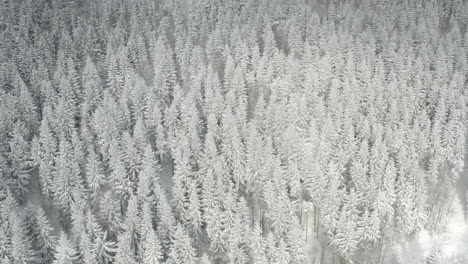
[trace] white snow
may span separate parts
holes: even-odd
[[[441,259],[445,260],[449,260],[452,262],[442,262],[444,263],[459,263],[455,261],[468,258],[468,228],[465,220],[463,207],[458,197],[457,197],[451,208],[447,223],[442,233],[430,235],[428,231],[424,230],[419,233],[416,238],[403,244],[396,245],[393,249],[395,255],[399,256],[400,262],[402,264],[408,264],[421,263],[431,250],[439,250]]]

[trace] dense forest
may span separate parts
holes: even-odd
[[[459,0],[396,1],[378,0],[200,0],[189,6],[178,1],[144,0],[3,0],[0,4],[0,264],[195,264],[292,263],[335,264],[400,263],[398,258],[387,253],[393,245],[410,239],[423,229],[435,234],[443,229],[455,192],[455,183],[464,169],[468,86],[468,1]],[[441,264],[434,253],[420,263]]]

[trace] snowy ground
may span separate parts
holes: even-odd
[[[439,261],[433,264],[468,264],[468,226],[465,220],[465,201],[460,199],[461,194],[456,196],[451,208],[447,223],[442,234],[430,234],[425,230],[421,231],[416,238],[405,243],[394,245],[387,253],[383,263],[390,264],[426,264],[425,260],[431,251],[437,250],[440,255]],[[307,252],[311,262],[309,263],[320,263],[322,250],[319,243],[317,243],[316,236],[313,229],[313,211],[311,210],[303,223],[304,227],[304,239],[307,239]],[[468,183],[468,173],[464,173],[458,184],[463,184]],[[457,192],[466,192],[467,185],[461,188],[457,188]]]
[[[426,231],[422,231],[417,238],[402,245],[398,245],[393,248],[394,255],[400,257],[400,264],[410,264],[423,263],[425,257],[430,251],[435,249],[440,251],[441,259],[439,263],[449,264],[468,263],[468,227],[466,221],[465,212],[467,212],[466,193],[468,189],[468,155],[465,155],[465,171],[461,174],[456,187],[457,195],[451,209],[448,221],[444,232],[438,235],[431,235]],[[468,144],[465,144],[466,153],[468,154]]]
[[[468,229],[466,224],[462,206],[458,198],[456,202],[453,203],[451,214],[444,232],[438,235],[431,235],[426,231],[420,232],[417,238],[404,244],[397,245],[393,248],[395,256],[399,256],[401,264],[408,264],[423,263],[424,258],[433,250],[437,250],[440,252],[441,260],[448,260],[440,263],[452,264],[453,263],[466,263],[465,261],[461,262],[454,262],[457,260],[468,260]]]

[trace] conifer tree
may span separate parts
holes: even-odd
[[[28,141],[24,138],[28,133],[27,129],[24,125],[20,123],[16,123],[13,128],[12,135],[9,145],[10,152],[8,154],[8,158],[11,168],[11,185],[12,189],[17,193],[21,201],[25,198],[24,196],[29,190],[30,181],[31,177],[30,173],[31,169],[31,162],[30,145]]]
[[[196,263],[197,258],[196,257],[196,251],[192,246],[192,242],[191,238],[187,235],[186,231],[181,226],[177,226],[175,230],[173,235],[173,239],[171,249],[169,255],[170,258],[173,262],[178,264],[187,263],[189,264]]]
[[[102,82],[100,77],[99,77],[97,69],[93,61],[89,55],[86,58],[85,66],[82,73],[82,78],[81,82],[83,87],[83,97],[82,101],[89,105],[89,111],[91,112],[96,109],[100,100],[102,96]]]
[[[91,194],[94,200],[98,198],[98,194],[102,187],[105,182],[105,176],[103,173],[98,160],[98,157],[94,150],[93,146],[89,146],[87,151],[88,155],[86,159],[86,164],[85,173],[87,185]]]
[[[79,247],[81,258],[84,264],[96,263],[98,262],[97,257],[96,251],[88,234],[84,232],[82,232],[80,236],[80,240]]]
[[[56,237],[52,234],[53,230],[50,224],[46,214],[44,210],[40,207],[34,207],[33,205],[29,205],[28,211],[28,218],[27,227],[30,231],[29,230],[29,235],[31,238],[31,243],[32,247],[37,253],[37,257],[39,262],[48,263],[52,263],[55,251]]]
[[[31,242],[28,238],[26,234],[26,227],[24,221],[21,216],[17,215],[15,212],[11,212],[9,222],[11,225],[11,258],[13,263],[33,263],[37,261],[36,252],[33,250]]]
[[[132,244],[132,231],[130,230],[131,231],[126,231],[120,235],[119,234],[119,239],[117,245],[117,249],[115,257],[115,263],[124,264],[124,263],[129,264],[134,264],[138,263],[135,254],[135,249]]]
[[[62,134],[59,146],[59,151],[56,160],[57,167],[54,179],[55,185],[54,187],[56,200],[59,206],[63,208],[67,212],[69,212],[71,205],[81,198],[83,189],[79,165],[71,148],[70,144],[63,134]]]
[[[96,238],[95,242],[94,240],[95,245],[95,249],[99,263],[106,263],[113,262],[116,251],[116,246],[114,241],[108,239],[107,231],[100,237]]]
[[[60,237],[57,244],[56,248],[56,252],[54,256],[55,260],[54,258],[53,264],[72,264],[77,263],[78,257],[78,253],[76,249],[72,243],[68,238],[65,232],[61,231]]]
[[[223,132],[222,151],[227,164],[231,174],[231,176],[238,190],[240,189],[240,186],[244,184],[245,170],[245,155],[244,144],[239,130],[236,124],[232,113],[230,110],[226,110],[223,116]]]
[[[146,235],[145,246],[145,247],[142,260],[144,264],[157,264],[161,263],[162,257],[162,249],[160,244],[159,237],[158,237],[153,229],[150,229]]]

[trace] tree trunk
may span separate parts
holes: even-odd
[[[323,263],[325,256],[325,247],[322,247],[321,257],[320,260],[320,264],[324,264]]]
[[[306,213],[305,226],[306,240],[306,244],[308,241],[308,213]]]
[[[303,200],[302,193],[299,198],[300,202],[300,212],[299,219],[301,225],[303,221],[303,210],[304,212]]]
[[[259,209],[260,213],[260,221],[262,232],[266,231],[265,230],[265,226],[263,225],[265,225],[264,221],[265,221],[264,217],[264,213],[262,209],[261,208]]]
[[[252,226],[255,226],[255,218],[256,220],[255,215],[255,206],[256,208],[255,204],[256,204],[253,198],[252,199],[252,204],[251,208],[252,212],[251,215],[252,213]]]
[[[429,213],[428,221],[427,223],[429,226],[429,224],[433,217],[434,208],[436,205],[440,194],[440,190],[439,185],[440,185],[440,181],[439,179],[436,185],[435,184],[435,189],[436,193],[431,203],[432,203],[428,213]]]
[[[171,161],[171,168],[172,176],[174,176],[174,160],[172,156],[170,157]]]
[[[317,207],[315,204],[313,207],[313,214],[314,212],[313,218],[314,232],[316,232],[317,215],[316,213],[317,211]]]
[[[455,190],[454,192],[451,199],[449,205],[448,203],[448,208],[446,208],[446,210],[444,210],[445,208],[443,206],[439,206],[439,208],[436,220],[434,227],[434,230],[436,230],[439,223],[440,222],[444,211],[449,212],[455,197],[456,193]]]
[[[41,199],[40,199],[41,201],[41,205],[43,209],[44,207],[45,209],[44,204],[43,189],[40,178],[39,179],[40,175],[39,177],[39,172],[37,171],[35,178],[37,182],[39,191],[39,195]]]
[[[317,208],[315,213],[316,215],[316,236],[317,240],[319,238],[320,226],[320,218],[319,209]]]
[[[386,256],[386,252],[387,251],[383,250],[383,255],[381,261],[381,263],[385,263],[384,262]]]
[[[379,247],[378,256],[377,263],[381,263],[382,259],[381,261],[382,253],[382,249],[383,245],[384,235],[382,235],[382,237],[380,239],[379,243]]]

